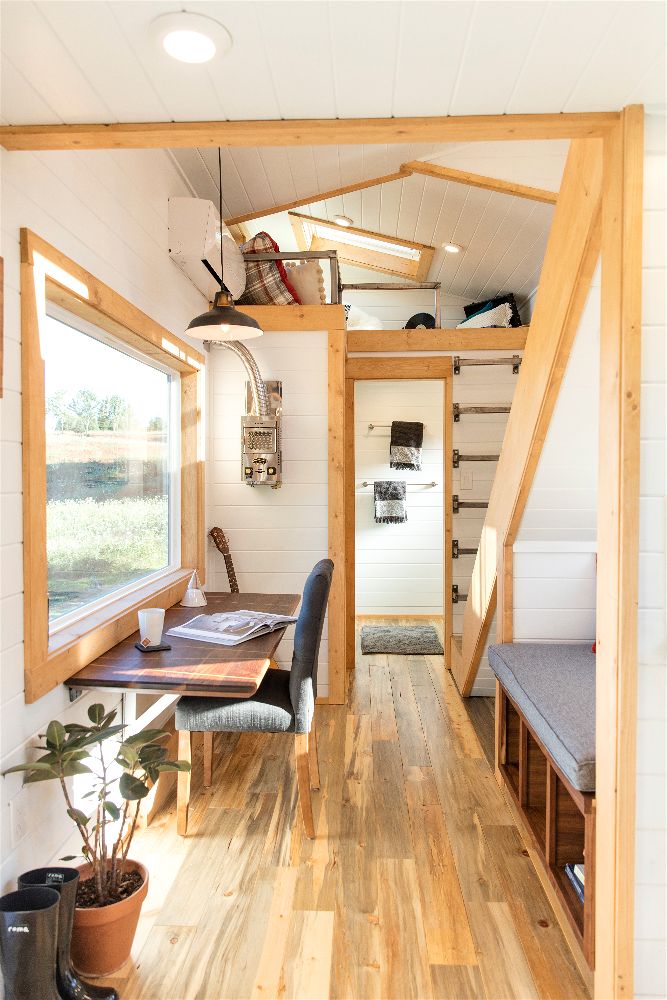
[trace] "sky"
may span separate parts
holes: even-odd
[[[47,317],[42,344],[42,351],[45,363],[46,398],[63,388],[71,398],[80,389],[88,389],[100,398],[117,394],[128,400],[139,425],[144,426],[152,416],[162,416],[166,421],[168,417],[169,400],[167,375],[75,329],[52,317]]]

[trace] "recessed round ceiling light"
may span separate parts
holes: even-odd
[[[442,244],[442,246],[447,253],[456,254],[460,253],[463,248],[461,246],[451,242],[447,242]]]
[[[338,225],[346,227],[349,227],[353,225],[353,219],[347,216],[340,214],[335,214],[333,217],[333,221]]]
[[[152,29],[154,36],[165,53],[176,60],[191,64],[200,64],[208,62],[217,55],[223,54],[230,50],[232,45],[232,37],[228,30],[220,23],[205,15],[181,11],[158,16],[152,23]]]

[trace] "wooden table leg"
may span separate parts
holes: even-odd
[[[185,836],[187,832],[188,818],[191,784],[191,775],[189,771],[178,771],[177,790],[177,831],[180,836]],[[178,759],[191,763],[192,758],[191,743],[191,731],[181,729],[178,733]]]
[[[308,759],[309,755],[308,750],[309,737],[307,733],[296,733],[295,738],[295,753],[299,799],[302,817],[307,838],[313,839],[315,835],[311,796],[309,763]]]

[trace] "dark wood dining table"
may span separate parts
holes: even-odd
[[[94,660],[65,682],[71,689],[134,690],[156,693],[200,695],[219,697],[249,698],[256,692],[285,633],[283,628],[232,647],[166,634],[170,628],[183,624],[199,614],[248,610],[293,616],[302,597],[293,594],[207,593],[207,606],[199,608],[184,608],[178,605],[166,610],[162,641],[172,645],[169,651],[142,653],[135,646],[140,634],[134,633]]]

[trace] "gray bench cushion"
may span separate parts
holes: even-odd
[[[552,756],[555,763],[576,788],[582,791],[595,791],[595,657],[590,644],[542,643],[515,643],[489,646],[488,657],[491,668],[534,732]]]
[[[203,697],[182,697],[177,704],[175,716],[175,725],[178,730],[225,732],[239,731],[288,732],[295,732],[295,715],[289,692],[290,672],[270,668],[266,674],[257,692],[249,699],[234,699]]]

